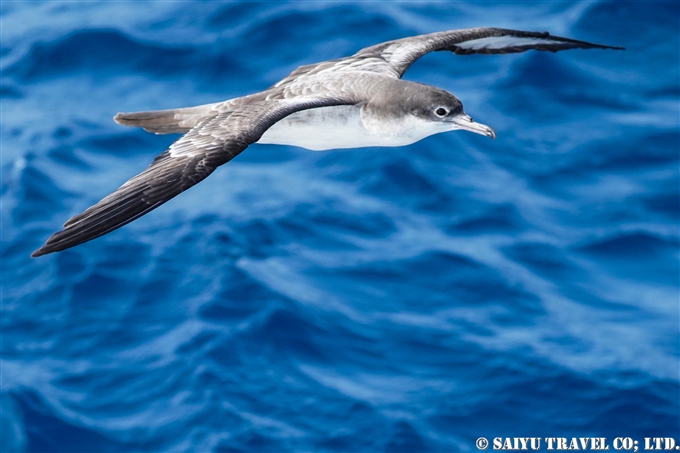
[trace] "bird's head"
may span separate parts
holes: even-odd
[[[392,146],[399,146],[413,143],[434,134],[461,129],[495,138],[495,133],[491,127],[475,122],[464,111],[461,101],[454,95],[436,87],[402,80],[395,80],[391,83],[382,83],[378,94],[369,102],[363,106],[361,116],[364,127],[371,135],[384,137],[388,140],[392,140]]]
[[[408,95],[406,104],[409,109],[409,113],[422,121],[429,123],[438,132],[442,132],[461,129],[479,134],[488,136],[495,140],[496,135],[494,130],[490,127],[481,123],[477,123],[468,115],[464,112],[462,103],[456,96],[442,89],[424,85],[420,85],[420,89],[414,91],[409,97]]]

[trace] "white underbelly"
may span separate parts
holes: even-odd
[[[297,146],[317,151],[342,148],[355,148],[373,146],[400,146],[414,142],[390,135],[378,135],[370,134],[365,128],[360,116],[361,106],[332,106],[305,110],[292,114],[278,122],[264,133],[257,143],[266,144],[277,144]]]

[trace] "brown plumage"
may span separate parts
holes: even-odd
[[[434,33],[390,41],[362,49],[353,56],[300,67],[275,85],[259,93],[213,104],[169,110],[117,114],[114,119],[118,124],[141,127],[152,133],[181,133],[185,134],[152,162],[149,167],[83,213],[73,217],[39,249],[30,256],[35,257],[66,249],[106,234],[140,217],[206,178],[219,166],[227,162],[255,142],[289,144],[315,149],[367,146],[400,146],[446,130],[463,129],[496,138],[493,129],[475,122],[463,112],[461,102],[452,95],[436,88],[401,80],[403,74],[414,61],[431,51],[448,51],[458,54],[496,54],[522,52],[530,49],[553,52],[570,49],[623,49],[553,36],[545,32],[528,32],[495,28],[475,28]]]

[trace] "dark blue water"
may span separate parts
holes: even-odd
[[[1,3],[2,189],[2,451],[474,451],[477,437],[571,436],[633,437],[674,437],[679,440],[679,286],[680,10],[677,2],[493,3],[324,3],[110,2]],[[541,31],[628,48],[623,52],[593,50],[492,56],[426,55],[405,76],[455,92],[475,119],[496,128],[498,140],[462,132],[437,135],[407,147],[314,152],[288,147],[255,145],[199,185],[147,216],[107,236],[64,252],[32,260],[28,256],[69,218],[99,200],[139,171],[176,139],[118,126],[111,119],[116,112],[181,107],[224,100],[264,89],[300,65],[348,55],[365,46],[397,37],[472,26],[496,26]]]

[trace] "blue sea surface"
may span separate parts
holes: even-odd
[[[645,436],[680,438],[680,2],[504,2],[236,3],[208,2],[4,2],[0,3],[1,189],[1,452],[222,451],[424,452],[475,451],[478,437],[605,437],[611,449],[616,436],[632,437],[643,449]],[[438,51],[419,60],[404,77],[455,92],[471,117],[496,129],[498,140],[464,132],[441,133],[409,146],[312,152],[294,147],[254,145],[200,184],[118,231],[66,251],[34,259],[28,256],[67,220],[119,187],[178,138],[115,125],[111,118],[118,113],[214,103],[265,89],[301,65],[342,57],[375,43],[417,34],[479,25],[538,31],[627,48],[623,51],[582,50],[463,56]]]

